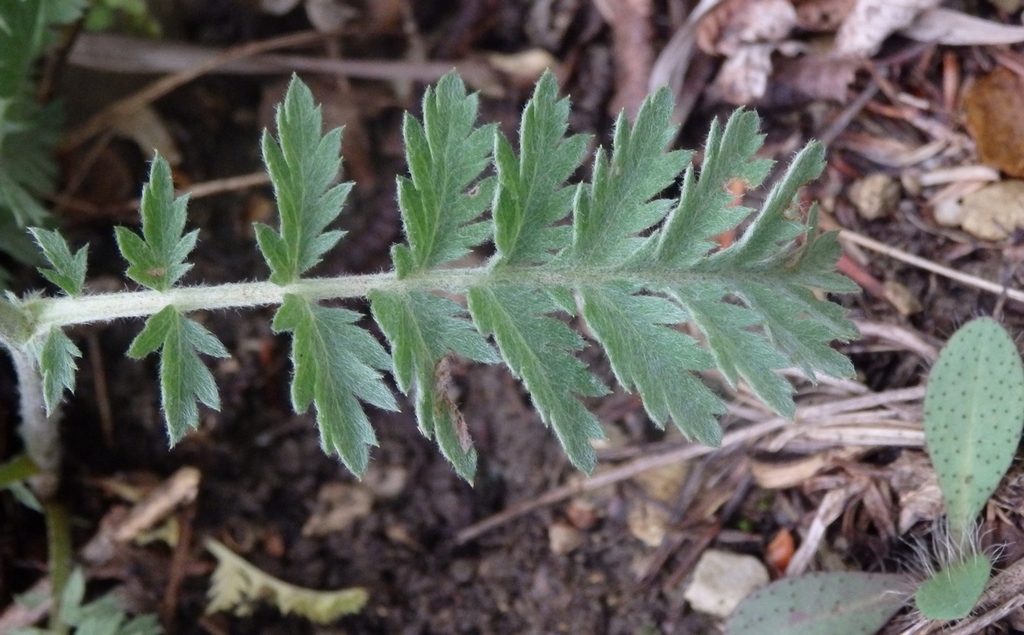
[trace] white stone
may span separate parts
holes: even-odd
[[[692,580],[684,595],[685,598],[695,610],[711,614],[723,618],[729,615],[745,596],[770,582],[767,569],[757,558],[709,548],[701,556],[696,566]]]

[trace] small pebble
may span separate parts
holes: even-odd
[[[572,552],[582,545],[584,541],[584,534],[567,522],[559,521],[548,527],[548,538],[550,550],[553,554],[558,556],[565,555]]]
[[[768,583],[769,577],[767,569],[757,558],[721,550],[707,549],[701,556],[695,568],[692,581],[686,591],[684,597],[695,610],[721,617],[727,617],[743,599],[752,592]]]
[[[885,173],[875,173],[858,180],[851,185],[848,192],[848,197],[862,217],[868,220],[875,220],[889,215],[896,206],[901,196],[901,188],[900,183]]]

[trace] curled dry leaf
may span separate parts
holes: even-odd
[[[697,25],[695,37],[698,46],[706,53],[727,56],[709,90],[709,97],[736,105],[750,103],[764,96],[772,69],[772,56],[797,23],[796,11],[789,0],[726,0],[709,11]]]
[[[748,44],[742,46],[724,62],[709,90],[709,94],[712,98],[736,105],[740,105],[752,102],[762,97],[766,92],[769,78],[772,73],[772,55],[776,46],[768,44]]]
[[[859,0],[838,30],[835,46],[834,54],[840,57],[869,58],[877,52],[883,42],[893,33],[911,24],[922,11],[936,7],[941,0]]]
[[[630,118],[634,118],[647,93],[647,79],[650,75],[655,56],[651,41],[652,37],[651,15],[653,11],[650,0],[601,0],[594,2],[611,29],[614,53],[616,64],[615,93],[609,109],[613,115],[624,109]]]
[[[957,11],[941,8],[935,8],[923,12],[910,24],[901,30],[902,34],[917,41],[959,46],[976,45],[994,45],[1018,43],[1024,41],[1024,27],[1003,24],[983,19]]]
[[[706,14],[699,24],[695,35],[698,46],[706,53],[733,56],[745,45],[779,42],[787,38],[797,22],[797,12],[790,0],[725,0]]]

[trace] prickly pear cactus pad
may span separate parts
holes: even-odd
[[[956,563],[937,573],[921,585],[915,595],[915,604],[924,616],[930,619],[947,621],[963,618],[970,614],[984,590],[992,569],[991,561],[986,554],[976,553],[960,562]]]
[[[904,604],[909,596],[908,581],[905,577],[894,574],[882,574],[851,571],[813,573],[798,577],[781,579],[751,594],[737,608],[726,623],[726,634],[733,635],[771,634],[779,635],[870,635],[882,627]]]
[[[951,537],[955,542],[967,536],[976,518],[1006,472],[1018,447],[1024,422],[1024,366],[1014,342],[1004,328],[992,318],[978,318],[961,327],[944,347],[930,374],[924,406],[924,427],[927,449],[933,463],[947,507]]]

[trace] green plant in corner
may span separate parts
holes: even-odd
[[[28,226],[42,224],[49,216],[39,199],[53,189],[57,169],[52,154],[59,138],[59,129],[62,118],[59,104],[38,104],[35,95],[35,63],[53,41],[55,28],[69,23],[80,17],[87,0],[13,0],[0,5],[0,250],[25,263],[37,264],[39,259],[34,245],[23,229]],[[0,286],[6,286],[7,271],[0,269]]]
[[[163,631],[154,615],[146,615],[129,618],[110,594],[88,602],[84,602],[86,582],[84,572],[77,567],[71,574],[62,594],[62,599],[57,616],[62,628],[60,632],[73,632],[77,635],[161,635]],[[54,633],[56,629],[23,628],[11,631],[6,635],[46,635]]]
[[[1024,365],[1011,336],[992,318],[978,318],[962,326],[944,347],[929,376],[924,408],[924,428],[926,443],[946,505],[946,522],[938,526],[934,534],[936,564],[923,557],[924,580],[913,580],[913,576],[854,572],[817,573],[780,580],[746,597],[728,621],[727,632],[738,635],[754,632],[770,632],[782,635],[869,635],[879,629],[911,599],[923,618],[942,622],[966,617],[979,601],[992,572],[992,558],[977,545],[976,518],[1008,469],[1019,444],[1024,423]]]

